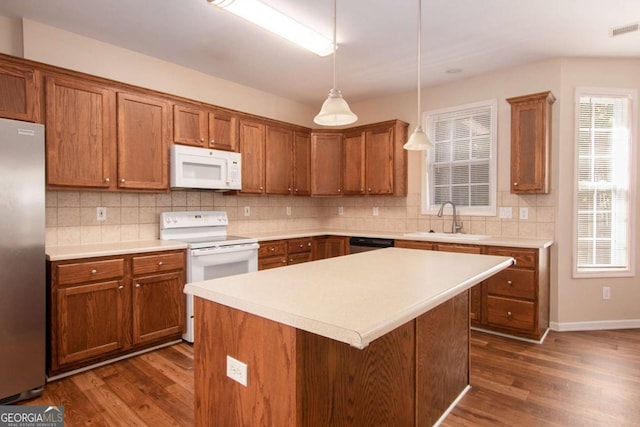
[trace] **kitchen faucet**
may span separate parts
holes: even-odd
[[[459,232],[462,228],[462,222],[458,222],[456,212],[456,205],[451,201],[445,201],[447,202],[443,202],[437,214],[437,217],[442,217],[443,215],[443,211],[444,207],[446,204],[450,204],[452,206],[453,210],[452,229],[451,233],[455,234]]]

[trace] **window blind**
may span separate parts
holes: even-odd
[[[629,253],[630,231],[629,219],[631,135],[631,100],[629,96],[619,95],[595,95],[584,93],[578,95],[577,116],[577,134],[576,215],[576,247],[575,251],[576,271],[580,273],[628,270],[630,259]]]

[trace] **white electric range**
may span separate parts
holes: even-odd
[[[196,282],[250,272],[257,271],[259,243],[253,238],[227,235],[228,219],[226,212],[222,211],[180,211],[178,212],[162,212],[160,218],[160,239],[181,241],[188,244],[187,255],[187,283]],[[194,342],[194,329],[193,296],[186,295],[187,300],[186,307],[187,323],[183,339],[189,342]]]

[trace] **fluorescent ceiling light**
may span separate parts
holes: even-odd
[[[258,0],[206,0],[211,4],[224,9],[246,20],[286,39],[320,56],[327,56],[333,52],[333,44],[332,40],[305,26],[279,11],[265,4]]]

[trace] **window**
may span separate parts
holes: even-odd
[[[629,275],[634,274],[632,264],[633,248],[632,229],[634,196],[633,191],[634,154],[633,149],[635,129],[634,117],[637,113],[637,92],[632,90],[577,88],[576,93],[576,159],[575,240],[574,277]]]
[[[442,202],[453,201],[463,215],[496,215],[496,160],[497,100],[490,100],[442,110],[426,112],[427,131],[436,148],[425,152],[426,171],[423,183],[422,214],[435,214]]]

